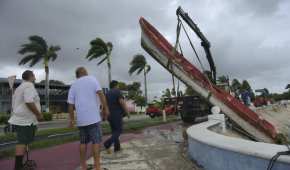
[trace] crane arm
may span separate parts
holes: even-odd
[[[211,54],[210,47],[211,46],[210,43],[200,30],[196,24],[194,22],[189,16],[186,12],[185,13],[181,7],[179,7],[176,12],[176,15],[181,17],[189,26],[196,34],[201,40],[201,46],[203,47],[206,54],[207,60],[208,60],[211,71],[212,76],[215,84],[216,81],[216,69],[215,64],[213,58]]]

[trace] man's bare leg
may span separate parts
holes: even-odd
[[[26,154],[25,153],[26,145],[16,145],[16,150],[15,155],[18,156]]]
[[[24,145],[17,144],[15,150],[15,168],[13,169],[17,170],[22,169],[23,162],[23,158],[25,153],[26,146]]]
[[[83,170],[87,170],[86,158],[87,144],[80,144],[80,159],[81,169]]]
[[[92,144],[92,151],[94,159],[94,164],[95,170],[101,170],[100,165],[100,144]]]

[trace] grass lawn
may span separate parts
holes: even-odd
[[[148,119],[125,122],[124,123],[124,133],[129,132],[137,132],[147,127],[173,122],[178,120],[177,117],[173,116],[172,117],[168,117],[167,122],[163,122],[161,118]],[[31,144],[30,147],[32,150],[36,149],[45,148],[57,145],[68,143],[73,141],[77,141],[79,139],[78,135],[71,135],[73,136],[68,136],[60,138],[49,139],[45,140],[36,141]],[[49,135],[65,133],[70,132],[77,132],[77,128],[60,128],[56,129],[51,129],[38,131],[35,136],[49,136]],[[11,148],[10,149],[4,150],[0,152],[0,159],[7,157],[13,156],[14,154],[14,150],[15,149]],[[15,135],[16,134],[9,134],[7,135],[0,135],[0,143],[2,143],[6,141],[9,141],[16,140]],[[102,131],[104,135],[108,134],[110,133],[110,129],[108,123],[102,123]]]

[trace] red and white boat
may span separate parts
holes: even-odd
[[[179,53],[174,51],[174,47],[147,21],[143,18],[140,18],[139,22],[142,30],[141,44],[144,49],[159,63],[166,69],[173,74],[187,85],[194,89],[198,93],[205,98],[207,98],[209,102],[216,106],[219,106],[222,112],[226,115],[233,121],[250,134],[258,141],[269,142],[274,142],[278,134],[277,129],[271,123],[264,119],[256,113],[243,104],[227,92],[211,83],[203,73],[193,65],[183,56]]]

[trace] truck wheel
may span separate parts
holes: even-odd
[[[149,113],[149,115],[152,119],[156,116],[155,115],[154,113]]]

